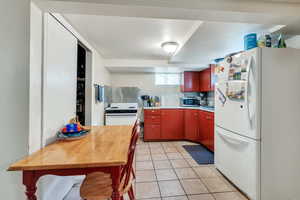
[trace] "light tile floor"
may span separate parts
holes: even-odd
[[[193,145],[196,143],[186,142],[144,142],[140,140],[137,146],[135,161],[136,177],[135,191],[137,200],[248,200],[215,169],[214,165],[199,165],[185,150],[181,145]]]

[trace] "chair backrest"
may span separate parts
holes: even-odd
[[[135,133],[133,132],[137,131],[138,127],[139,129],[139,124],[138,120],[136,120],[134,125],[132,133]]]
[[[126,187],[127,186],[129,181],[130,181],[130,178],[132,171],[134,156],[137,142],[139,135],[138,131],[135,131],[132,136],[131,143],[129,147],[128,156],[128,160],[122,171],[121,176],[121,180],[125,179],[125,182],[124,187]]]
[[[131,136],[130,147],[132,145],[133,139],[136,132],[139,132],[140,129],[139,128],[138,120],[137,119],[132,130],[132,136],[131,134],[132,138]]]

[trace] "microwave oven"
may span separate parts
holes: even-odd
[[[197,98],[185,97],[183,98],[181,98],[180,101],[181,106],[192,107],[200,106],[200,102]]]

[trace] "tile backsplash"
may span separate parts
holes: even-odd
[[[210,91],[212,92],[207,92],[207,99],[208,105],[210,105],[214,106],[214,91]]]

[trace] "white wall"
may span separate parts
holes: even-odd
[[[29,145],[29,152],[31,153],[36,151],[41,148],[41,134],[42,128],[41,124],[42,120],[42,88],[41,90],[42,84],[42,33],[43,35],[42,26],[43,25],[42,18],[43,12],[33,3],[31,3],[31,7],[30,30],[30,115],[29,120],[30,118]]]
[[[6,172],[9,165],[28,154],[29,120],[29,70],[30,30],[30,0],[7,0],[0,3],[0,22],[1,26],[0,35],[0,59],[1,63],[0,70],[0,89],[1,93],[0,102],[0,122],[1,128],[0,151],[0,183],[1,199],[19,200],[24,199],[24,189],[22,185],[22,181],[21,174],[17,172]]]
[[[290,38],[286,40],[286,43],[288,47],[295,48],[300,48],[300,35],[296,35],[296,36]]]
[[[103,60],[102,56],[96,51],[93,51],[92,57],[93,69],[92,74],[93,72],[93,83],[101,85],[111,85],[111,75],[109,71],[104,67]],[[93,89],[92,92],[93,96],[92,101],[92,111],[93,109],[92,116],[92,125],[104,125],[104,102],[100,103],[95,101],[95,89]]]
[[[112,87],[137,87],[141,89],[141,94],[160,96],[161,98],[162,105],[167,106],[178,106],[179,104],[179,99],[182,95],[180,92],[180,86],[161,86],[155,85],[155,74],[153,73],[112,73],[111,76]]]

